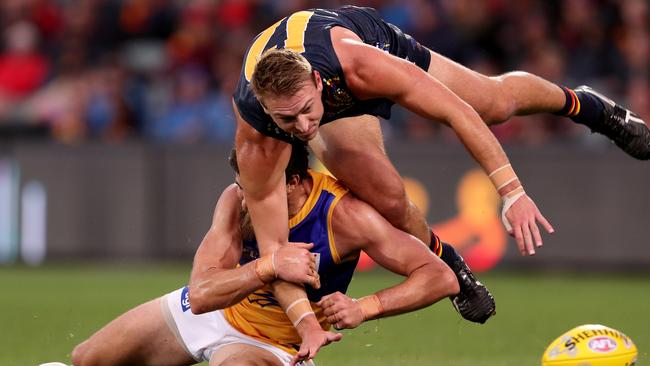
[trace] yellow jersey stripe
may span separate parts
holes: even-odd
[[[298,53],[302,53],[305,52],[304,42],[307,25],[314,12],[310,11],[300,11],[290,16],[286,25],[287,38],[285,41],[285,48],[293,50]]]

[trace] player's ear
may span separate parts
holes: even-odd
[[[291,193],[298,185],[300,183],[300,179],[298,175],[297,174],[293,174],[287,181],[287,193]]]
[[[322,79],[319,72],[317,70],[313,70],[313,75],[316,86],[316,87],[319,92],[322,91],[323,86],[322,85]]]

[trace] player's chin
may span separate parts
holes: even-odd
[[[318,131],[316,128],[311,131],[307,133],[299,135],[295,135],[298,139],[304,142],[308,142],[312,140],[316,137]]]
[[[315,136],[297,136],[296,134],[295,138],[296,137],[301,141],[307,143],[312,140]]]

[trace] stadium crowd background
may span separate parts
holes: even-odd
[[[433,49],[476,70],[492,75],[515,69],[525,70],[572,87],[586,83],[622,101],[646,119],[650,116],[650,6],[647,0],[551,0],[393,0],[371,1],[175,0],[3,0],[0,4],[0,127],[46,126],[52,139],[71,144],[92,140],[118,142],[134,138],[154,142],[231,144],[235,128],[231,110],[230,97],[238,78],[243,52],[253,36],[277,20],[297,10],[316,7],[335,7],[348,3],[377,8],[385,18]],[[540,145],[551,139],[598,145],[607,143],[605,139],[591,140],[588,130],[549,115],[523,118],[495,128],[495,132],[502,142]],[[452,131],[396,108],[386,134],[390,137],[456,141]],[[532,117],[542,122],[533,124]]]

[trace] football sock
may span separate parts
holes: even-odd
[[[442,244],[438,236],[431,231],[431,237],[430,246],[429,246],[433,253],[440,257],[442,253]]]
[[[451,267],[454,262],[460,257],[459,255],[452,246],[446,243],[441,242],[438,236],[431,232],[431,243],[430,247],[433,253],[440,257],[447,265]]]
[[[555,114],[568,117],[572,119],[575,122],[589,126],[599,119],[602,114],[604,107],[601,101],[592,95],[580,91],[576,92],[568,87],[560,86],[564,92],[566,99],[565,106]]]
[[[442,252],[440,256],[441,259],[449,266],[453,268],[452,265],[460,256],[455,250],[454,247],[446,243],[442,243]]]

